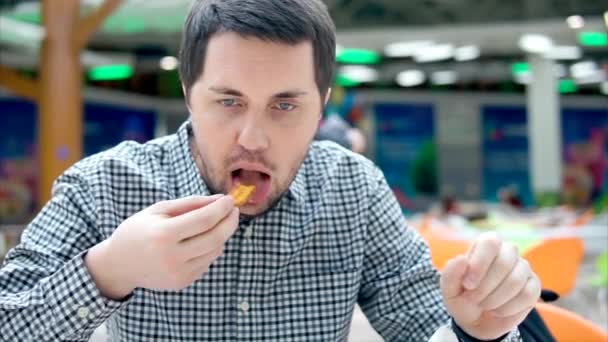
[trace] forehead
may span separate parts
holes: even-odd
[[[244,37],[235,33],[227,32],[213,35],[208,42],[203,72],[199,81],[210,86],[220,84],[228,86],[252,87],[256,88],[315,87],[313,48],[311,42],[306,40],[294,45],[264,40],[252,37]]]

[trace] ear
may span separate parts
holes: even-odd
[[[330,88],[332,87],[328,88],[324,101],[324,105],[328,105],[327,104],[329,101],[331,96],[332,88]]]
[[[185,103],[188,110],[191,114],[191,110],[187,94],[185,85],[182,83],[181,85],[183,94],[185,98]]]
[[[331,93],[332,89],[331,87],[327,90],[323,105],[323,107],[324,109],[327,105],[331,97]],[[323,112],[322,110],[319,114],[319,120],[321,120],[323,116]]]

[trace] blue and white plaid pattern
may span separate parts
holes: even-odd
[[[438,288],[438,274],[431,266],[427,248],[415,232],[407,228],[399,207],[381,173],[371,162],[331,143],[314,143],[289,190],[274,209],[262,216],[241,224],[234,236],[228,241],[225,252],[202,278],[182,291],[137,290],[121,303],[101,297],[83,263],[85,251],[110,236],[116,227],[129,216],[158,201],[209,193],[197,171],[189,150],[190,125],[186,122],[176,134],[141,145],[129,142],[79,162],[55,182],[52,199],[26,229],[21,243],[8,254],[0,273],[0,341],[87,340],[97,326],[107,321],[110,340],[116,341],[344,341],[347,337],[354,306],[358,302],[376,330],[388,341],[425,341],[441,326],[449,322]],[[508,340],[515,340],[518,334],[511,334]]]

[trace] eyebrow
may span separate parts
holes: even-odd
[[[299,90],[290,90],[288,91],[284,91],[273,95],[272,98],[283,99],[289,99],[296,98],[300,96],[308,95],[308,92]],[[216,87],[212,86],[208,88],[209,90],[219,94],[235,96],[244,97],[243,93],[235,89],[227,87]]]

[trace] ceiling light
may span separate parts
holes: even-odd
[[[434,44],[434,42],[429,40],[421,40],[419,41],[412,41],[392,43],[386,46],[384,50],[384,54],[389,57],[401,57],[399,58],[409,57],[413,56],[418,49],[422,47],[429,46]]]
[[[406,70],[408,71],[403,71],[398,74],[396,78],[396,82],[403,87],[413,87],[425,83],[426,78],[423,72],[419,70]]]
[[[604,81],[600,86],[600,90],[602,94],[607,95],[608,95],[608,81]]]
[[[532,80],[532,74],[528,72],[529,73],[523,73],[515,74],[514,77],[514,81],[519,84],[529,84]]]
[[[566,20],[567,23],[570,28],[575,29],[579,29],[584,27],[585,23],[584,19],[582,16],[578,15],[572,15],[574,16],[569,16]]]
[[[364,66],[357,66],[353,65],[351,66],[347,66],[341,67],[339,73],[345,77],[351,80],[359,83],[372,82],[378,80],[378,71],[370,67]]]
[[[577,78],[586,78],[592,76],[596,73],[597,69],[597,64],[592,61],[586,61],[577,63],[571,65],[570,70],[572,77]]]
[[[567,79],[563,79],[558,82],[558,91],[561,93],[574,93],[578,91],[578,88],[576,84],[573,80]]]
[[[464,46],[456,48],[454,52],[454,58],[455,60],[460,62],[474,60],[480,57],[480,50],[478,46],[474,45],[466,45],[468,46]]]
[[[456,72],[452,71],[437,71],[439,72],[434,72],[431,76],[431,80],[432,84],[437,85],[446,85],[455,84],[457,81],[458,77]]]
[[[555,46],[544,54],[546,58],[557,60],[574,60],[582,58],[582,51],[580,47],[576,46]]]
[[[414,60],[419,63],[434,62],[446,60],[452,58],[454,54],[454,49],[453,45],[449,44],[439,44],[437,45],[423,46],[416,51],[414,55]]]
[[[355,49],[343,48],[337,55],[337,62],[344,64],[376,64],[380,62],[380,57],[378,53],[374,51],[370,50],[362,49]]]
[[[590,31],[586,32],[578,32],[578,40],[581,45],[589,47],[603,47],[608,46],[608,34],[604,32],[597,32]]]
[[[178,67],[179,63],[177,58],[173,56],[166,56],[160,59],[160,68],[167,71],[174,70]]]
[[[520,39],[518,44],[520,48],[524,51],[529,53],[542,54],[548,53],[553,47],[553,41],[548,37],[544,35],[536,34],[524,34]]]
[[[89,79],[95,81],[117,80],[129,78],[133,75],[133,69],[130,65],[120,64],[116,64],[114,65],[107,65],[94,67],[89,70],[87,74]]]

